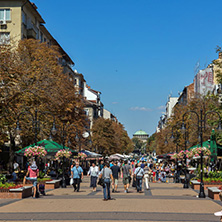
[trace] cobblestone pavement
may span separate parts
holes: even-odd
[[[125,222],[126,221],[147,221],[151,222],[162,221],[175,221],[173,222],[186,221],[204,221],[213,222],[219,221],[219,218],[214,216],[214,212],[221,210],[221,203],[208,198],[204,199],[197,198],[197,193],[191,189],[183,189],[181,184],[173,184],[151,183],[151,190],[145,191],[142,193],[137,193],[135,189],[131,187],[129,193],[124,193],[122,183],[119,184],[119,193],[112,193],[112,197],[116,200],[102,201],[103,196],[101,187],[98,187],[98,192],[92,192],[92,190],[89,186],[89,178],[85,178],[81,186],[81,192],[73,192],[73,188],[70,186],[63,188],[48,191],[46,196],[41,196],[37,199],[28,198],[21,200],[0,200],[0,221],[33,221],[40,222],[54,221],[58,222],[67,221],[97,221],[101,222],[106,221],[112,222],[117,221]]]

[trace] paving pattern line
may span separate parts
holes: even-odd
[[[42,213],[44,212],[40,212],[34,213],[31,212],[27,213],[0,213],[0,220],[9,221],[33,221],[37,220],[42,221],[60,221],[58,220],[69,221],[71,220],[76,221],[80,220],[87,221],[91,220],[98,221],[104,220],[109,221],[119,221],[123,220],[132,221],[178,221],[185,222],[185,221],[189,222],[193,221],[194,222],[206,221],[211,222],[218,222],[218,219],[214,215],[207,213],[175,213],[171,212],[167,213],[140,212],[101,212],[88,212],[87,214],[82,212],[55,212],[47,213],[49,212]]]

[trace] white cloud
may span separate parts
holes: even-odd
[[[159,110],[165,110],[165,106],[160,106],[156,108]]]
[[[152,109],[144,107],[131,107],[130,110],[135,111],[144,111],[148,112],[152,111]]]

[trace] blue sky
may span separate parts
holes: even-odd
[[[33,0],[42,16],[46,22],[46,26],[51,33],[75,62],[74,68],[83,73],[88,84],[94,89],[102,92],[102,101],[107,109],[113,113],[125,127],[130,137],[138,130],[143,129],[149,134],[154,133],[165,104],[170,93],[174,96],[178,96],[178,92],[182,91],[184,86],[193,82],[195,64],[200,60],[200,69],[217,57],[215,50],[217,45],[221,45],[222,35],[222,16],[221,12],[222,4],[221,0],[208,1],[204,0],[100,0],[46,0]]]

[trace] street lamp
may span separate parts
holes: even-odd
[[[206,128],[206,119],[207,115],[213,113],[217,114],[219,118],[218,129],[220,132],[221,130],[221,119],[220,114],[216,111],[210,111],[206,112],[203,116],[203,111],[201,108],[200,113],[200,117],[197,112],[192,110],[188,111],[183,114],[183,118],[182,119],[183,121],[181,130],[185,133],[186,129],[184,122],[184,117],[185,119],[186,114],[190,113],[194,113],[196,115],[197,119],[198,135],[199,133],[200,139],[200,144],[202,149],[203,143],[203,130],[207,129]],[[203,179],[203,152],[201,148],[201,156],[200,154],[201,160],[201,180],[200,185],[199,198],[205,198],[204,188]]]
[[[66,126],[65,120],[64,122],[63,120],[62,132],[62,136],[61,134],[63,149],[65,149],[65,139],[67,135],[66,130],[71,127],[74,126],[76,130],[76,135],[75,139],[78,143],[77,137],[78,139],[78,132],[77,128],[75,124],[71,124]],[[66,188],[66,183],[65,178],[64,167],[66,160],[65,156],[64,158],[63,156],[62,172],[63,170],[62,181],[62,188]],[[68,144],[70,146],[71,146],[71,142],[69,137]]]
[[[55,115],[48,111],[38,111],[36,108],[34,115],[29,111],[25,111],[20,113],[19,114],[17,118],[16,128],[15,130],[17,135],[19,135],[20,134],[22,130],[20,126],[20,117],[26,115],[27,115],[31,116],[31,120],[32,122],[35,135],[34,142],[36,146],[37,144],[37,138],[38,132],[40,128],[40,123],[39,118],[44,115],[51,115],[53,118],[53,125],[51,131],[52,134],[55,135],[57,131],[56,127],[55,126]],[[40,115],[37,114],[40,113]]]
[[[183,188],[185,189],[189,188],[189,181],[188,177],[189,173],[187,170],[187,157],[185,152],[184,157],[185,169],[184,171],[185,173],[184,185]],[[184,142],[185,147],[185,151],[187,150],[187,145],[189,145],[188,134],[188,132],[185,127],[185,132],[184,137],[185,141]]]
[[[172,127],[172,133],[170,138],[176,145],[176,153],[178,153],[178,143],[179,135],[177,131],[176,132],[176,137],[173,135],[175,135],[174,131],[177,126],[178,128],[179,123],[178,123]],[[179,183],[179,180],[178,167],[179,169],[178,164],[178,160],[176,157],[176,163],[175,178],[175,183]]]

